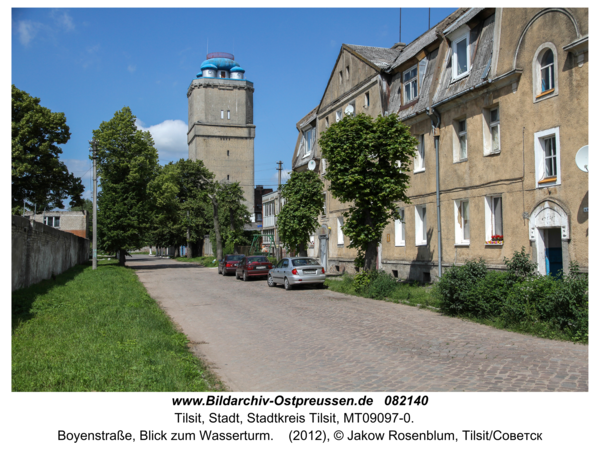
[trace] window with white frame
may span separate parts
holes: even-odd
[[[502,204],[502,196],[485,196],[485,226],[486,242],[503,242]]]
[[[304,131],[301,145],[300,154],[304,157],[310,155],[313,148],[316,135],[314,128],[311,128]]]
[[[323,215],[326,215],[327,213],[327,194],[325,193],[323,193]]]
[[[227,119],[230,120],[231,118],[230,110],[227,110]]]
[[[467,123],[465,118],[460,120],[454,120],[454,129],[455,131],[453,143],[453,157],[455,162],[463,161],[467,159]]]
[[[404,99],[403,103],[407,103],[417,98],[418,94],[418,86],[417,73],[418,75],[417,64],[403,73]]]
[[[542,131],[534,134],[535,157],[536,167],[536,187],[545,187],[549,185],[557,185],[561,183],[560,158],[560,144],[559,127]]]
[[[494,107],[483,110],[483,147],[484,155],[497,154],[499,153],[501,148],[500,143],[500,122],[499,107]]]
[[[343,232],[342,227],[344,223],[343,217],[338,217],[337,220],[337,242],[338,246],[340,246],[344,245],[344,236]]]
[[[418,141],[417,152],[415,156],[414,163],[414,172],[421,172],[425,170],[425,164],[424,160],[425,154],[425,144],[424,135],[422,134],[418,136]]]
[[[405,246],[405,219],[404,215],[405,209],[403,208],[398,208],[398,214],[400,218],[395,220],[395,246]]]
[[[452,71],[453,79],[461,78],[467,75],[470,70],[470,61],[469,38],[469,31],[467,30],[462,34],[458,35],[455,39],[452,40]]]
[[[320,164],[321,170],[321,174],[325,174],[326,170],[326,159],[322,158],[324,159],[321,159]]]
[[[369,92],[366,92],[364,96],[364,107],[366,108],[370,106],[370,96]]]
[[[221,119],[224,119],[224,110],[221,110]]]
[[[459,200],[455,202],[455,244],[460,245],[466,245],[470,244],[470,229],[469,206],[469,200]]]
[[[60,228],[60,216],[44,216],[43,220],[43,224],[56,228]]]
[[[426,209],[425,205],[415,206],[415,244],[418,246],[423,245],[427,245],[427,228]]]
[[[554,54],[551,49],[547,49],[542,55],[540,62],[540,94],[544,94],[546,92],[554,89],[555,85],[555,71]]]
[[[342,117],[342,110],[338,110],[337,112],[336,110],[336,122],[337,122],[341,121]]]

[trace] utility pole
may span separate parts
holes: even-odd
[[[98,142],[94,139],[89,142],[92,148],[93,172],[93,239],[93,270],[97,270],[97,148]]]
[[[279,161],[275,163],[279,164],[277,169],[278,171],[278,215],[281,211],[281,174],[283,162]],[[280,259],[282,256],[281,245],[279,237],[280,237],[279,232],[276,227],[277,233],[277,242],[278,250],[279,248],[281,254]]]

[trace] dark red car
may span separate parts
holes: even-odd
[[[219,262],[218,267],[218,274],[222,274],[224,277],[228,274],[233,274],[236,272],[237,264],[246,256],[243,254],[228,254]]]
[[[242,279],[246,281],[251,277],[267,277],[268,272],[273,266],[271,262],[264,256],[249,256],[241,259],[236,269],[236,279]]]

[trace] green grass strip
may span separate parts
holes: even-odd
[[[180,262],[188,262],[197,263],[205,267],[217,267],[218,263],[214,256],[202,256],[198,257],[191,258],[183,257],[178,257],[174,259]]]
[[[12,391],[19,391],[217,391],[225,388],[189,350],[187,337],[176,329],[169,318],[148,294],[132,269],[117,266],[115,262],[100,262],[95,272],[89,265],[79,265],[56,277],[12,293]]]

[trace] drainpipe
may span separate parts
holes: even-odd
[[[437,218],[438,246],[438,278],[441,278],[442,274],[442,253],[441,230],[441,220],[440,197],[440,182],[439,159],[439,136],[440,116],[434,108],[428,106],[427,113],[431,121],[435,144],[436,162],[436,196]],[[436,121],[435,123],[431,113],[435,114]]]

